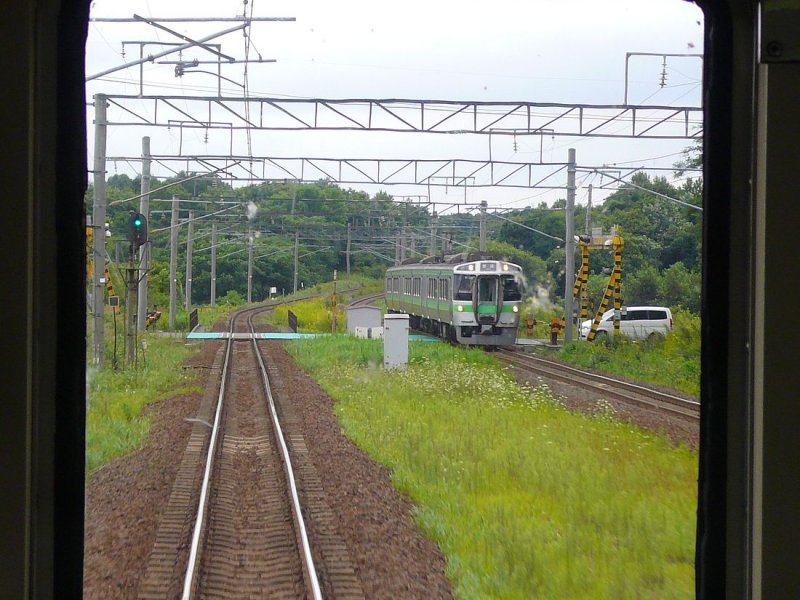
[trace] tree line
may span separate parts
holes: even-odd
[[[352,235],[351,272],[378,278],[395,259],[395,235],[401,231],[412,232],[405,239],[408,255],[428,253],[431,216],[426,206],[396,202],[386,191],[371,195],[323,181],[312,183],[275,181],[235,188],[213,176],[185,180],[189,175],[179,172],[174,178],[152,182],[151,204],[150,233],[152,264],[148,274],[151,304],[166,304],[169,286],[169,228],[172,197],[193,201],[181,203],[180,217],[218,214],[194,222],[192,303],[205,304],[210,299],[211,221],[216,223],[218,234],[216,291],[219,302],[240,302],[247,291],[248,239],[252,239],[255,258],[253,265],[253,299],[266,299],[271,287],[290,293],[294,284],[294,234],[299,231],[299,280],[304,287],[331,280],[333,270],[345,271],[348,224]],[[617,226],[626,243],[623,253],[623,297],[626,304],[659,304],[699,311],[702,213],[684,204],[701,205],[702,180],[691,178],[676,188],[666,178],[637,173],[599,206],[575,205],[576,233],[583,233],[585,221],[607,234],[612,226]],[[550,206],[544,204],[503,213],[503,219],[488,217],[488,250],[523,266],[530,289],[546,289],[552,298],[562,297],[565,289],[565,252],[563,240],[565,236],[565,200],[559,200]],[[127,259],[126,230],[129,209],[138,210],[139,200],[123,201],[140,195],[141,179],[117,173],[107,180],[108,218],[111,231],[109,252],[113,260]],[[448,239],[454,252],[478,246],[478,216],[474,214],[443,215],[438,219],[436,244],[440,250]],[[608,251],[596,250],[590,253],[589,293],[597,301],[602,294],[614,259]],[[178,280],[184,281],[187,226],[179,227]],[[699,160],[696,148],[675,169],[697,165]],[[86,196],[87,213],[91,212],[93,192],[90,186]]]

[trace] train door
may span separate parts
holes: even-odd
[[[476,319],[479,324],[496,324],[499,318],[501,304],[499,300],[499,278],[496,276],[478,276],[475,291],[477,297],[475,303],[475,311]]]

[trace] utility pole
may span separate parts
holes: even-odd
[[[106,108],[107,103],[105,94],[96,94],[94,98],[95,114],[95,131],[93,173],[94,193],[92,221],[94,230],[93,237],[93,261],[94,265],[93,286],[93,364],[99,369],[104,369],[104,338],[105,258],[106,185],[105,176],[107,124]]]
[[[401,235],[400,231],[397,231],[395,239],[395,267],[401,263]]]
[[[252,230],[248,230],[247,242],[248,244],[248,261],[247,284],[247,302],[252,303],[252,288],[253,266],[253,235]]]
[[[148,304],[148,283],[147,279],[149,271],[150,255],[150,243],[148,242],[140,247],[141,278],[138,284],[138,297],[137,326],[140,331],[146,330],[146,320]],[[149,196],[151,181],[151,169],[150,138],[146,136],[142,138],[142,167],[140,207],[139,211],[145,218],[147,223],[150,223]]]
[[[574,208],[576,188],[575,182],[576,174],[576,150],[571,148],[568,151],[568,175],[566,208],[565,277],[565,343],[571,342],[573,338],[573,326],[574,322],[573,309],[573,285],[575,277],[575,237]]]
[[[406,261],[407,256],[406,252],[407,248],[407,229],[406,225],[403,225],[402,230],[400,241],[400,262],[401,264]]]
[[[179,202],[177,197],[173,196],[172,203],[171,225],[170,232],[170,269],[169,278],[170,282],[169,295],[169,320],[168,325],[170,330],[174,330],[176,326],[177,277],[177,255],[178,233],[178,220]]]
[[[431,221],[430,251],[430,254],[432,257],[438,255],[436,250],[437,246],[436,240],[437,234],[437,226],[438,216],[436,211],[434,210],[432,214]]]
[[[192,293],[192,276],[193,232],[193,224],[194,212],[190,210],[189,215],[187,234],[186,276],[185,287],[185,307],[187,315],[191,312],[192,302],[191,303]]]
[[[298,289],[299,269],[299,231],[295,231],[294,261],[293,291],[296,295]]]
[[[486,219],[487,201],[481,201],[480,212],[480,219],[479,223],[480,227],[480,237],[479,248],[480,252],[486,252]]]
[[[592,197],[592,192],[593,188],[592,184],[588,184],[588,200],[586,213],[585,226],[585,235],[590,235],[591,221]]]
[[[217,248],[217,228],[216,223],[212,223],[211,252],[211,265],[210,284],[211,288],[210,305],[213,309],[215,305],[216,293],[216,270]]]
[[[351,257],[351,224],[348,220],[347,227],[347,231],[346,254],[346,273],[349,275],[351,271],[350,259]]]

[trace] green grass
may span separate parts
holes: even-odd
[[[335,409],[345,431],[366,452],[392,470],[394,484],[416,502],[418,523],[439,545],[446,556],[448,574],[459,598],[689,598],[693,596],[697,455],[684,448],[675,448],[659,437],[613,421],[606,405],[599,406],[595,418],[573,414],[555,404],[546,388],[522,389],[489,355],[479,351],[464,351],[441,344],[411,343],[408,369],[388,372],[383,369],[381,341],[337,337],[293,342],[289,349],[336,400]]]
[[[143,444],[149,432],[150,423],[148,418],[141,416],[146,405],[181,393],[202,393],[202,388],[194,385],[194,376],[182,370],[182,363],[192,350],[186,346],[183,339],[147,336],[147,348],[143,366],[140,358],[140,367],[116,371],[110,368],[91,374],[88,389],[88,405],[86,425],[87,449],[87,473],[90,474],[111,460],[132,452]]]
[[[265,316],[272,325],[284,327],[288,327],[288,311],[291,310],[298,317],[298,330],[304,332],[311,332],[332,333],[332,319],[334,314],[333,299],[333,282],[307,289],[296,295],[302,298],[314,294],[320,294],[320,296],[294,302],[290,305],[279,305],[270,314]],[[336,308],[336,331],[342,333],[346,331],[346,313],[345,308],[354,298],[381,291],[383,283],[378,280],[352,276],[337,281]]]
[[[623,337],[608,336],[612,339],[592,343],[580,342],[565,346],[558,358],[575,365],[624,376],[630,379],[658,384],[674,388],[695,396],[699,396],[700,380],[700,318],[686,311],[677,310],[673,312],[675,329],[665,337],[639,341],[633,341]]]

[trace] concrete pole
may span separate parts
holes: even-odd
[[[107,133],[106,98],[105,94],[96,94],[94,98],[95,114],[95,131],[93,172],[94,194],[92,220],[94,230],[93,237],[93,261],[94,265],[93,288],[93,364],[99,369],[104,369],[104,330],[105,266],[106,178],[106,139]]]
[[[293,293],[297,293],[298,288],[299,272],[299,231],[295,231],[295,235],[294,258],[294,265],[293,288]]]
[[[431,226],[430,249],[430,256],[437,256],[437,245],[436,241],[437,235],[437,226],[438,216],[436,212],[437,211],[433,211],[431,219]]]
[[[395,238],[395,267],[401,263],[401,233],[398,231]]]
[[[487,201],[481,201],[480,211],[479,230],[480,239],[479,244],[479,249],[482,253],[486,251],[486,221],[487,217],[486,213],[487,209]]]
[[[400,262],[401,264],[406,260],[407,256],[406,252],[407,248],[407,244],[408,234],[407,227],[404,225],[402,229],[402,232],[400,240]]]
[[[347,232],[346,255],[346,273],[349,275],[351,271],[351,266],[350,262],[351,254],[351,231],[352,227],[350,222],[348,222],[347,227]]]
[[[189,217],[187,233],[186,261],[185,302],[185,307],[187,315],[191,312],[192,304],[192,283],[193,249],[193,224],[194,212],[189,210]]]
[[[593,188],[592,184],[588,184],[588,199],[586,215],[585,222],[585,235],[591,235],[591,220],[592,198],[592,192]]]
[[[177,256],[178,234],[178,220],[179,202],[177,198],[173,196],[172,203],[172,207],[170,237],[170,243],[169,302],[169,316],[168,325],[170,330],[174,330],[176,326],[177,279]]]
[[[216,291],[216,270],[217,248],[217,227],[215,222],[212,225],[211,250],[211,267],[210,284],[211,288],[210,301],[210,306],[215,307]]]
[[[248,257],[247,280],[247,302],[252,304],[252,290],[253,268],[253,258],[254,254],[253,235],[252,230],[249,230],[247,239],[248,247]]]
[[[571,342],[573,338],[573,287],[575,276],[575,234],[574,211],[576,188],[575,180],[576,176],[576,154],[575,149],[568,149],[568,176],[566,210],[566,239],[565,248],[566,252],[565,267],[565,343]]]
[[[140,247],[140,258],[141,272],[138,289],[137,329],[143,332],[146,328],[146,316],[148,305],[148,278],[151,246],[149,242]],[[139,212],[145,217],[150,228],[149,192],[151,185],[151,175],[150,138],[146,136],[142,138],[142,167],[140,208]]]

